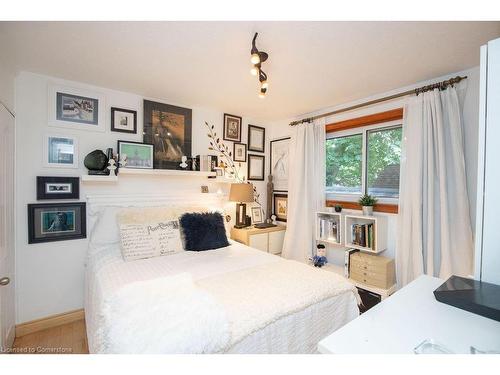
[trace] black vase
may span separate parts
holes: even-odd
[[[103,173],[107,166],[108,162],[108,158],[105,153],[101,150],[94,150],[85,156],[84,163],[85,167],[89,170],[89,174],[94,174],[97,172]]]

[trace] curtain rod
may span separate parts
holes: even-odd
[[[323,114],[314,116],[300,120],[290,122],[289,126],[294,126],[306,122],[311,122],[317,119],[349,111],[367,106],[402,97],[410,95],[418,95],[424,92],[436,89],[445,90],[448,86],[452,86],[458,83],[464,79],[469,78],[466,76],[456,76],[456,77],[443,81],[428,85],[418,88],[409,90],[381,98],[369,101]]]

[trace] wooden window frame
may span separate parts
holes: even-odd
[[[391,121],[402,120],[403,116],[403,108],[398,108],[396,109],[390,110],[373,114],[336,122],[325,125],[327,135],[328,134],[378,124],[386,123]],[[339,204],[346,209],[361,210],[362,208],[357,202],[340,200],[330,200],[326,199],[326,207],[332,207]],[[384,203],[379,203],[374,206],[374,211],[386,213],[397,214],[399,210],[398,204]]]

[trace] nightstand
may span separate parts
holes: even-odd
[[[278,225],[279,226],[274,227],[259,229],[252,226],[245,228],[231,228],[230,237],[234,240],[250,247],[258,249],[272,254],[279,255],[281,254],[286,227]]]

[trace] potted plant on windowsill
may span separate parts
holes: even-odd
[[[364,194],[358,201],[358,202],[362,207],[363,215],[365,215],[369,216],[373,214],[373,207],[376,203],[378,199],[368,194]]]

